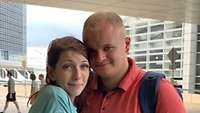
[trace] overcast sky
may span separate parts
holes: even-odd
[[[27,45],[28,47],[32,46],[43,47],[47,47],[50,41],[55,38],[58,37],[66,36],[67,35],[71,35],[81,39],[82,30],[83,24],[87,17],[93,13],[91,12],[80,11],[74,10],[62,9],[46,7],[37,6],[27,5]]]

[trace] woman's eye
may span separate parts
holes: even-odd
[[[72,65],[66,64],[68,65],[64,65],[63,68],[64,69],[72,69],[74,67]]]
[[[82,64],[81,67],[81,69],[89,69],[90,66],[87,64]]]

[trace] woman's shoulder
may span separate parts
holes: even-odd
[[[48,85],[40,89],[38,96],[35,103],[34,108],[40,109],[44,109],[41,111],[45,110],[44,111],[56,111],[58,112],[59,110],[64,111],[63,113],[71,111],[76,111],[76,109],[70,99],[67,93],[61,88],[57,86],[52,85]],[[48,110],[47,109],[48,107]]]
[[[68,98],[68,94],[61,88],[57,86],[52,85],[48,85],[42,88],[41,89],[39,93],[39,94],[44,95],[46,95],[48,97],[52,97],[63,96]]]

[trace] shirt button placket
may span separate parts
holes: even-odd
[[[106,109],[108,102],[109,96],[108,95],[104,97],[101,109],[101,113],[106,113]]]

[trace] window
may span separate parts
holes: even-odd
[[[146,43],[144,44],[134,44],[134,48],[132,49],[146,49],[147,48],[147,44]]]
[[[200,34],[200,25],[198,25],[198,31]]]
[[[175,62],[176,68],[180,68],[181,67],[181,63],[179,62]]]
[[[200,85],[195,85],[195,89],[198,90],[199,90],[199,91],[197,91],[194,93],[200,94],[200,87]]]
[[[149,43],[150,48],[161,48],[163,44],[162,43],[161,41],[157,42],[153,42]]]
[[[136,34],[147,33],[147,27],[143,27],[145,28],[137,28],[136,30]]]
[[[164,51],[161,49],[158,49],[154,50],[150,50],[150,53],[162,53]]]
[[[200,66],[196,66],[196,76],[200,76]]]
[[[150,39],[153,40],[163,39],[164,34],[162,33],[155,33],[150,35]]]
[[[163,25],[159,25],[151,26],[151,32],[159,31],[163,31],[164,29],[164,25],[162,24]]]
[[[135,56],[135,60],[138,62],[141,61],[139,62],[144,61],[145,63],[146,59],[146,56]]]
[[[2,58],[5,60],[9,60],[9,58],[8,51],[3,51],[1,54]]]
[[[138,54],[146,54],[146,51],[136,51],[133,53]]]
[[[5,70],[1,69],[0,70],[0,76],[1,78],[5,78],[6,77],[6,73]]]
[[[200,52],[200,42],[197,42],[197,52]]]
[[[182,23],[168,23],[170,24],[166,24],[165,28],[166,26],[166,29],[171,29],[182,28]]]
[[[200,41],[200,34],[198,34],[197,39],[198,40]]]
[[[200,54],[197,54],[196,63],[199,64],[200,64]]]
[[[166,37],[168,38],[181,37],[182,37],[182,30],[177,30],[179,31],[174,31],[166,32]]]
[[[181,37],[182,35],[182,30],[178,30],[180,31],[174,31],[172,36],[175,37]]]
[[[198,83],[200,83],[200,77],[196,77],[196,78],[195,82]]]
[[[150,61],[158,61],[163,60],[163,55],[151,55],[150,57]]]
[[[150,63],[149,68],[152,69],[162,69],[162,64],[152,63]]]
[[[195,85],[195,88],[199,90],[200,90],[200,85]]]
[[[140,36],[135,36],[134,40],[135,38],[135,42],[147,41],[147,36],[146,35],[142,35]]]
[[[167,47],[178,46],[182,45],[182,40],[177,40],[179,39],[175,40],[169,40],[165,42],[165,44]]]

